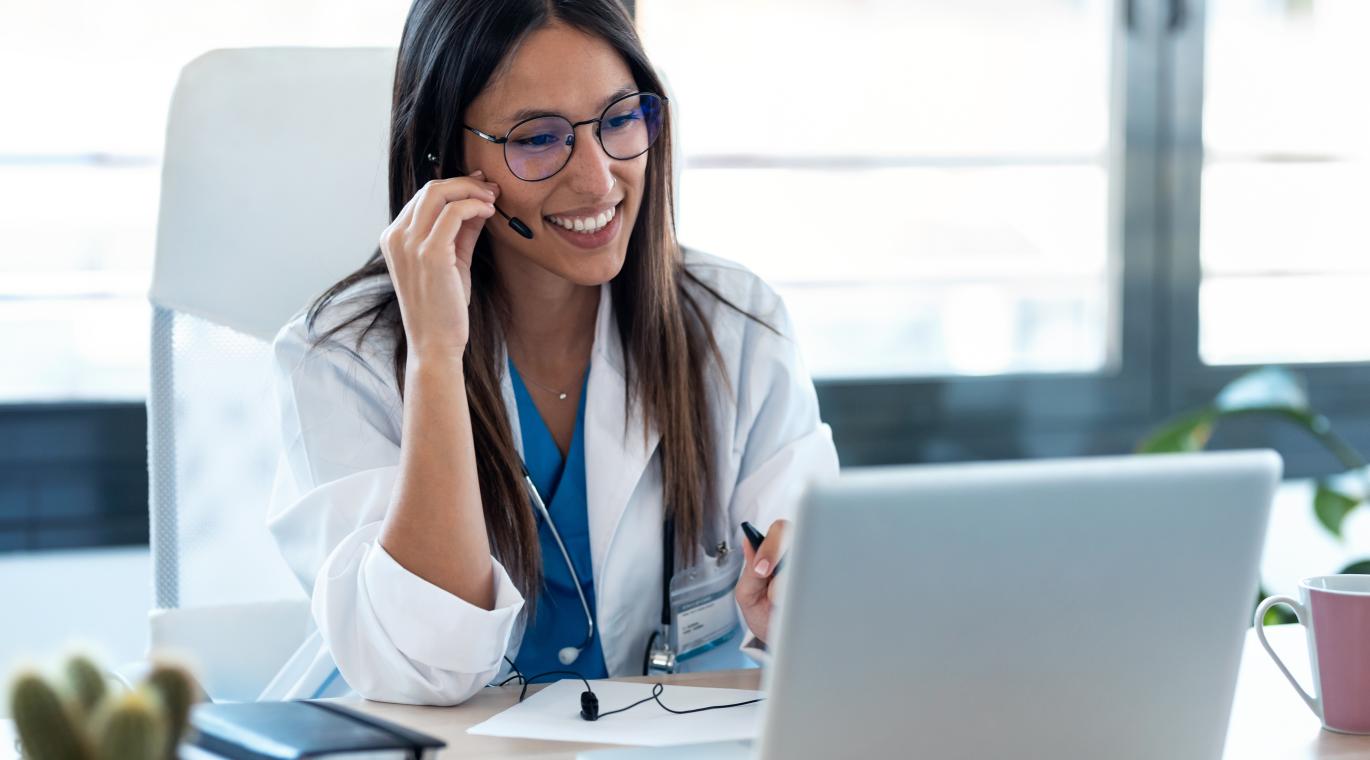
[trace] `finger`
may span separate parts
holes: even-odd
[[[458,260],[464,262],[469,268],[476,241],[480,235],[488,219],[492,218],[497,212],[493,204],[489,204],[489,215],[483,214],[469,220],[460,227],[455,239],[455,249]]]
[[[469,227],[474,227],[477,235],[484,221],[495,213],[493,204],[477,199],[467,199],[446,204],[431,232],[422,245],[428,249],[446,248],[455,244],[462,233]],[[459,244],[456,248],[456,256],[469,266],[469,246],[464,250]]]
[[[422,193],[415,193],[404,205],[399,213],[392,221],[383,234],[383,242],[390,242],[392,238],[399,237],[406,235],[413,220],[414,210],[422,198]]]
[[[784,552],[785,535],[788,527],[788,521],[782,519],[774,522],[767,530],[765,539],[757,551],[754,565],[752,569],[754,575],[762,577],[770,577]]]
[[[744,552],[744,566],[738,581],[737,590],[740,599],[754,599],[763,593],[768,582],[766,578],[756,575],[753,570],[756,559],[756,553],[751,547],[749,541],[743,540],[741,544]]]
[[[767,599],[773,606],[778,604],[783,588],[788,581],[789,575],[785,573],[782,573],[773,577],[767,587]]]
[[[407,231],[412,240],[422,240],[428,236],[437,219],[447,204],[471,198],[478,198],[492,203],[498,196],[498,187],[493,183],[486,182],[470,177],[459,177],[447,180],[433,180],[423,186],[413,199],[414,207]]]

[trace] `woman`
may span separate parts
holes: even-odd
[[[837,472],[836,455],[778,296],[741,266],[679,248],[673,232],[671,134],[662,88],[618,0],[416,0],[405,25],[395,79],[389,164],[392,222],[369,263],[328,291],[276,337],[286,451],[268,521],[285,557],[311,596],[316,631],[263,695],[268,698],[330,696],[354,691],[370,699],[419,704],[457,704],[506,672],[574,671],[588,678],[640,674],[651,651],[675,655],[680,670],[747,666],[741,650],[761,651],[770,631],[772,583],[790,513],[806,479]],[[756,553],[741,534],[744,519],[768,532]],[[678,633],[662,637],[663,608]]]

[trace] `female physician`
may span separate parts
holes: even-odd
[[[682,670],[744,667],[769,636],[771,581],[789,516],[807,479],[837,472],[837,457],[779,297],[738,264],[681,249],[673,231],[671,132],[661,85],[619,0],[415,0],[404,28],[394,84],[389,161],[391,222],[369,262],[331,288],[280,332],[276,340],[285,449],[268,520],[284,557],[311,597],[314,632],[267,689],[264,699],[355,694],[373,699],[414,704],[457,704],[515,667],[525,675],[568,669],[589,678],[641,674],[648,663]],[[746,520],[769,534],[757,553],[741,535]]]

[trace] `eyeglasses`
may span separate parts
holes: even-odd
[[[573,123],[563,117],[554,115],[533,117],[515,124],[502,139],[468,125],[463,127],[482,139],[504,146],[505,163],[515,176],[523,180],[533,182],[547,179],[559,172],[569,161],[575,145],[575,128],[587,124],[595,124],[595,135],[607,155],[617,160],[628,160],[644,154],[659,136],[664,116],[665,98],[649,92],[640,92],[625,96],[611,103],[598,118]]]

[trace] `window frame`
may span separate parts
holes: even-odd
[[[1175,415],[1208,403],[1226,383],[1260,365],[1210,366],[1199,356],[1199,228],[1203,161],[1202,124],[1206,8],[1204,0],[1120,0],[1114,5],[1110,112],[1109,234],[1111,294],[1110,366],[1097,373],[1005,374],[991,377],[821,378],[815,382],[824,419],[832,425],[844,466],[1127,453],[1152,429]],[[1370,386],[1370,362],[1292,364],[1306,380],[1314,408],[1328,415],[1340,434],[1360,449],[1370,452],[1370,420],[1361,390]],[[1225,423],[1213,448],[1275,447],[1283,453],[1287,475],[1304,476],[1338,472],[1341,466],[1310,437],[1297,430],[1247,421]],[[736,157],[740,169],[748,158]]]
[[[943,377],[869,380],[824,378],[816,381],[823,416],[833,428],[844,465],[861,465],[1116,453],[1130,450],[1158,418],[1164,401],[1157,392],[1165,323],[1160,282],[1167,272],[1160,249],[1165,241],[1156,223],[1162,177],[1156,158],[1163,146],[1159,104],[1164,93],[1162,47],[1157,35],[1146,33],[1141,14],[1155,9],[1116,4],[1112,23],[1109,196],[1110,366],[1096,373],[1009,374],[991,377]]]
[[[1182,8],[1182,24],[1166,36],[1167,96],[1162,106],[1165,131],[1170,137],[1163,164],[1166,184],[1174,189],[1165,200],[1167,262],[1170,270],[1163,283],[1170,324],[1167,336],[1169,372],[1158,380],[1165,393],[1165,408],[1175,411],[1199,406],[1213,399],[1221,388],[1239,376],[1266,364],[1206,365],[1200,357],[1200,293],[1202,270],[1200,231],[1204,164],[1203,114],[1205,85],[1205,47],[1207,31],[1207,0],[1170,0],[1169,6]],[[1312,407],[1328,417],[1339,434],[1363,452],[1370,452],[1370,409],[1366,403],[1370,386],[1370,362],[1298,362],[1285,365],[1304,378]],[[1231,439],[1232,446],[1277,445],[1286,458],[1286,472],[1302,475],[1330,474],[1342,468],[1308,436],[1288,429],[1260,430],[1245,425]]]

